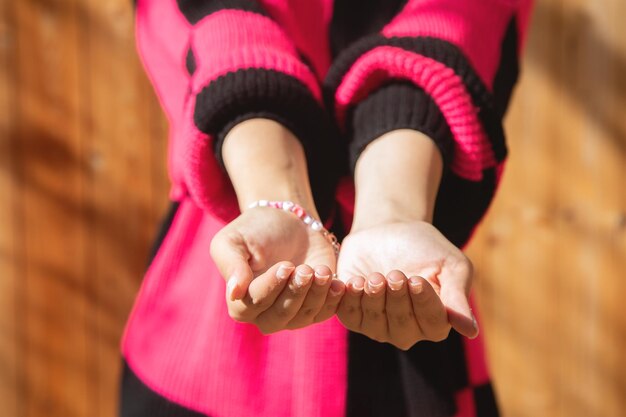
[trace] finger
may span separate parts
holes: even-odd
[[[244,242],[239,235],[235,236],[229,236],[225,233],[219,233],[211,240],[210,250],[210,254],[220,273],[227,281],[227,288],[226,293],[227,299],[232,301],[239,300],[243,298],[253,277],[253,273],[248,262],[250,255]]]
[[[332,273],[329,267],[321,265],[314,268],[313,281],[300,308],[293,319],[291,319],[287,325],[287,329],[296,329],[311,324],[324,305],[332,280]]]
[[[280,262],[273,266],[264,273],[260,275],[251,282],[247,292],[242,300],[236,300],[228,303],[229,313],[235,320],[249,322],[254,320],[257,316],[270,307],[283,290],[289,278],[295,267],[291,262]]]
[[[413,312],[416,318],[420,328],[425,338],[432,341],[440,341],[446,339],[449,333],[451,327],[448,321],[447,313],[444,305],[435,290],[429,282],[423,278],[415,276],[409,279],[409,289]]]
[[[315,317],[314,322],[321,322],[326,320],[332,317],[337,311],[339,304],[346,289],[345,284],[341,280],[337,279],[332,279],[331,284],[323,306],[317,316]]]
[[[357,276],[349,279],[346,285],[346,290],[337,310],[337,315],[344,326],[350,330],[356,331],[360,331],[362,318],[361,302],[361,298],[364,288],[364,281],[363,277]]]
[[[385,280],[383,275],[379,273],[371,273],[368,277],[365,283],[364,292],[361,298],[362,320],[361,329],[366,335],[374,340],[382,342],[388,339],[388,335],[387,320],[385,312]]]
[[[311,285],[314,272],[312,268],[307,265],[300,265],[295,270],[284,289],[272,304],[272,305],[257,317],[256,324],[262,332],[267,333],[274,332],[284,328],[290,320],[294,318],[304,301]]]
[[[447,311],[448,319],[452,327],[465,337],[474,338],[478,335],[478,327],[471,310],[468,298],[471,286],[472,274],[472,266],[468,259],[464,262],[460,262],[452,267],[444,267],[440,275],[441,291],[441,299]]]
[[[411,300],[408,291],[408,283],[405,274],[397,270],[388,273],[386,279],[387,286],[386,299],[386,315],[389,331],[390,338],[393,344],[399,348],[406,350],[413,346],[415,342],[423,338],[412,309]]]

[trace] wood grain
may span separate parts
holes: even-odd
[[[626,120],[623,115],[626,104],[626,32],[622,20],[626,13],[626,3],[615,1],[567,1],[537,1],[530,37],[524,59],[523,80],[517,91],[506,125],[511,155],[500,192],[488,217],[468,250],[478,269],[477,289],[480,297],[491,362],[505,416],[626,416],[626,321],[621,306],[626,289],[626,185]]]
[[[20,241],[17,237],[17,230],[21,221],[19,211],[19,202],[16,195],[16,184],[14,159],[15,155],[14,145],[10,134],[14,128],[14,118],[13,103],[15,99],[15,72],[12,65],[15,55],[15,43],[12,16],[12,4],[0,2],[0,403],[8,415],[18,415],[19,411],[18,405],[19,389],[18,374],[21,362],[19,351],[18,336],[19,322],[17,293],[18,289],[18,272],[22,263],[21,259],[18,255]]]
[[[137,58],[134,46],[132,3],[124,0],[105,2],[57,0],[12,3],[4,24],[16,48],[2,48],[3,71],[0,101],[7,112],[2,114],[3,147],[12,153],[3,153],[1,185],[13,204],[2,207],[2,256],[1,355],[0,379],[9,383],[0,386],[1,416],[115,416],[120,365],[119,342],[124,324],[146,264],[150,240],[167,202],[165,159],[166,126]]]
[[[88,414],[90,401],[89,395],[91,354],[94,343],[86,332],[89,307],[85,292],[87,278],[84,258],[88,233],[83,208],[85,203],[84,168],[80,156],[84,134],[81,122],[85,113],[79,85],[83,72],[81,67],[80,28],[78,21],[79,2],[58,0],[47,2],[20,2],[14,4],[17,40],[18,92],[16,96],[16,161],[23,227],[20,233],[24,242],[24,265],[19,278],[20,291],[21,341],[20,351],[24,358],[21,371],[24,379],[23,398],[19,400],[26,416],[40,416],[45,414],[74,416]]]
[[[37,0],[14,2],[0,0],[0,197],[0,376],[0,417],[113,417],[116,413],[120,358],[118,349],[121,332],[145,268],[150,242],[167,202],[166,147],[167,125],[135,53],[132,3],[128,0]],[[623,307],[626,290],[626,89],[626,3],[621,0],[543,0],[537,3],[523,62],[523,76],[506,121],[510,156],[501,188],[488,215],[467,251],[477,267],[476,287],[493,372],[504,416],[619,417],[626,415],[626,318]]]

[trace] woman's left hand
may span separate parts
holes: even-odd
[[[472,265],[468,258],[428,222],[417,221],[382,224],[352,232],[344,239],[338,261],[338,276],[348,285],[337,312],[338,317],[348,329],[365,335],[375,340],[390,343],[404,351],[420,340],[441,341],[447,337],[451,328],[470,338],[477,337],[478,329],[468,302],[472,276]]]

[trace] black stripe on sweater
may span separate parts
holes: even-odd
[[[348,123],[346,131],[349,143],[349,151],[350,167],[354,171],[357,159],[368,144],[385,133],[398,129],[412,129],[423,133],[435,141],[446,165],[453,159],[454,142],[449,126],[439,108],[428,94],[410,82],[401,80],[393,80],[388,84],[379,88],[372,92],[363,100],[350,110],[347,117]]]
[[[187,20],[192,24],[195,24],[205,17],[220,10],[229,9],[241,10],[253,12],[267,16],[267,14],[259,2],[252,0],[177,0],[178,7]]]
[[[247,68],[228,73],[212,81],[197,95],[194,116],[195,123],[199,130],[215,137],[215,151],[217,158],[221,163],[221,148],[224,138],[232,126],[246,119],[254,117],[264,117],[278,121],[292,131],[303,145],[309,170],[309,175],[316,204],[321,216],[325,218],[330,212],[334,199],[334,190],[339,177],[345,170],[347,156],[337,137],[337,130],[334,123],[306,86],[296,78],[275,70],[256,68]]]
[[[170,401],[153,391],[141,381],[124,361],[123,366],[119,412],[119,417],[209,417],[204,414],[189,409]]]
[[[499,413],[496,400],[495,394],[491,383],[487,383],[473,388],[473,395],[476,408],[476,416],[485,417],[499,417]]]
[[[348,371],[348,388],[346,410],[346,417],[444,417],[453,415],[456,410],[454,393],[460,389],[467,388],[469,383],[466,369],[464,349],[460,334],[452,331],[447,339],[441,342],[419,342],[407,351],[402,351],[389,344],[377,342],[357,333],[349,332]]]
[[[180,206],[180,202],[172,201],[169,206],[167,213],[160,224],[158,232],[156,237],[152,245],[150,253],[149,261],[148,265],[150,265],[156,256],[163,242],[169,231]]]
[[[339,55],[342,51],[363,37],[380,32],[384,26],[396,16],[408,2],[408,0],[338,0],[333,2],[333,13],[329,28],[329,38],[332,57],[334,58]]]
[[[496,168],[483,169],[483,179],[477,182],[465,179],[460,177],[450,170],[445,170],[441,181],[435,205],[433,224],[445,237],[458,247],[462,247],[468,242],[474,228],[481,220],[488,208],[493,198],[496,187]]]
[[[437,38],[427,37],[397,37],[387,38],[379,34],[375,34],[362,39],[343,51],[334,62],[329,71],[324,83],[324,89],[325,99],[330,109],[334,102],[334,95],[345,75],[360,56],[368,51],[380,46],[395,46],[416,53],[435,60],[452,69],[465,85],[474,105],[480,109],[478,117],[489,138],[492,147],[497,160],[501,161],[505,159],[507,152],[501,118],[499,112],[495,109],[493,97],[459,48],[449,42]]]
[[[519,77],[518,44],[518,31],[517,20],[513,16],[509,24],[502,43],[500,63],[494,79],[493,91],[494,97],[494,105],[500,117],[503,118],[507,110],[514,87]]]
[[[397,355],[398,350],[391,345],[380,343],[360,334],[349,332],[348,341],[348,373],[346,407],[346,417],[406,417],[406,408],[400,370],[400,365]],[[416,389],[424,388],[419,385]]]

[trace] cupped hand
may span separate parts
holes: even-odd
[[[241,215],[218,232],[211,242],[211,255],[221,274],[227,281],[227,303],[229,314],[234,320],[256,324],[265,335],[284,329],[295,329],[326,320],[334,315],[345,288],[342,282],[331,277],[336,268],[336,256],[333,248],[321,233],[312,230],[292,213],[268,207],[258,207],[244,211]]]
[[[468,337],[475,337],[479,332],[468,301],[472,276],[472,265],[468,258],[428,222],[413,221],[378,225],[351,232],[344,240],[338,262],[338,276],[347,283],[347,289],[336,314],[347,328],[382,342],[388,342],[402,349],[408,349],[420,340],[440,341],[446,338],[451,328]]]

